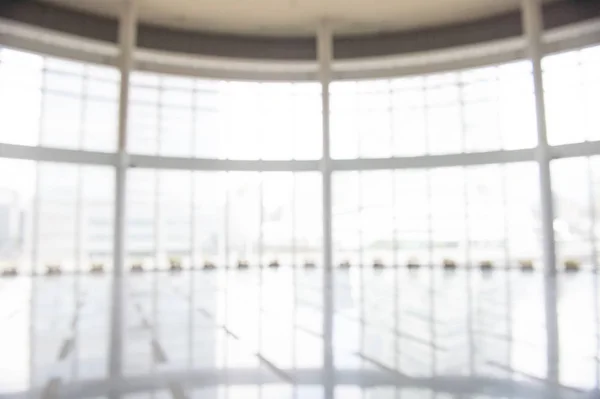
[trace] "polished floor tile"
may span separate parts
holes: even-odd
[[[600,398],[600,278],[590,273],[563,274],[548,280],[538,273],[522,273],[516,270],[495,272],[390,269],[376,271],[369,268],[333,271],[333,289],[321,270],[285,269],[275,270],[155,272],[127,275],[119,286],[109,275],[70,275],[47,277],[0,279],[0,398],[196,398],[200,399],[271,398],[375,399],[446,398]]]

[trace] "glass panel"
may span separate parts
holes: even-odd
[[[187,268],[190,264],[191,240],[191,212],[192,206],[191,199],[191,172],[183,171],[158,171],[158,214],[157,218],[158,238],[158,244],[156,250],[158,254],[158,268],[165,268],[174,267],[178,262],[180,266]]]
[[[259,87],[259,83],[251,83],[229,82],[223,89],[224,100],[222,103],[223,108],[221,112],[223,129],[227,139],[226,150],[228,159],[243,160],[258,160],[262,146],[260,134],[261,132],[258,121],[262,119],[257,100]]]
[[[431,170],[431,214],[433,261],[436,266],[441,265],[446,258],[460,264],[465,265],[465,244],[466,240],[465,213],[465,202],[464,171],[460,168],[441,168]]]
[[[548,140],[551,145],[557,145],[584,141],[586,137],[583,97],[582,75],[579,70],[579,52],[559,54],[545,57],[543,61],[545,97],[548,133]]]
[[[0,158],[0,265],[4,268],[14,268],[23,273],[31,272],[32,237],[33,235],[32,224],[35,195],[36,170],[34,161],[17,160]]]
[[[356,82],[332,82],[330,89],[330,119],[331,141],[331,156],[335,159],[353,159],[358,158],[358,130],[356,126],[358,117],[356,110],[358,106],[358,96],[356,90]]]
[[[159,145],[158,139],[159,125],[158,110],[157,105],[150,105],[139,103],[131,103],[129,107],[128,136],[128,150],[133,153],[154,155],[158,153]]]
[[[390,143],[391,145],[391,100],[389,86],[387,81],[366,81],[358,83],[358,97],[356,113],[357,118],[356,125],[358,130],[359,154],[360,158],[379,158],[391,156]]]
[[[359,264],[362,260],[360,257],[360,207],[359,174],[356,172],[337,172],[333,174],[332,183],[332,211],[333,245],[334,263],[337,265],[343,262],[349,262],[354,265]]]
[[[463,87],[463,127],[465,135],[465,152],[484,151],[491,151],[501,148],[501,136],[499,126],[499,119],[498,84],[494,68],[491,73],[488,71],[489,80],[478,80]],[[482,74],[481,79],[487,75]]]
[[[316,265],[322,265],[322,192],[321,177],[318,173],[312,172],[306,173],[297,173],[295,177],[295,197],[294,201],[295,207],[295,239],[296,251],[295,256],[297,264],[302,263],[310,262]]]
[[[196,262],[195,267],[199,267],[207,262],[209,262],[217,266],[221,267],[226,265],[225,253],[226,225],[225,227],[226,215],[225,216],[228,177],[226,172],[194,172],[194,191],[195,195],[194,208],[194,231]]]
[[[375,172],[359,172],[361,203],[361,213],[360,217],[361,225],[363,265],[371,265],[378,263],[390,266],[394,260],[394,234],[392,212],[393,194],[393,173],[389,171],[379,171]]]
[[[590,268],[592,263],[591,257],[593,245],[591,239],[592,225],[593,221],[591,211],[590,182],[591,172],[588,158],[572,158],[552,161],[552,173],[555,209],[554,227],[557,250],[557,260],[559,269],[568,261],[576,261],[586,268]]]
[[[227,144],[223,130],[220,124],[219,110],[215,109],[199,109],[194,116],[195,122],[194,135],[193,140],[195,144],[195,156],[199,158],[208,158],[225,159],[226,149]]]
[[[42,58],[33,54],[2,48],[0,52],[0,141],[7,144],[37,145],[39,137],[39,126],[40,108],[42,95],[40,89],[42,85]]]
[[[530,148],[535,146],[537,142],[535,111],[535,101],[533,95],[533,79],[531,75],[531,64],[525,61],[502,65],[498,67],[499,110],[500,114],[500,127],[503,140],[503,149],[510,149]]]
[[[89,66],[83,63],[53,58],[43,58],[27,53],[4,49],[0,53],[0,108],[11,112],[0,114],[1,132],[0,140],[6,143],[28,145],[38,145],[62,148],[112,152],[116,150],[117,125],[118,75],[113,67]]]
[[[595,224],[594,229],[594,244],[595,253],[597,257],[595,267],[600,267],[600,156],[591,157],[591,176],[592,206],[594,220]]]
[[[582,65],[580,73],[581,73],[583,82],[583,97],[584,105],[585,125],[587,132],[587,140],[600,140],[600,114],[597,110],[597,105],[600,101],[600,77],[597,72],[600,68],[600,46],[595,46],[581,51],[581,61]]]
[[[131,267],[134,263],[139,264],[146,268],[151,268],[156,267],[157,244],[158,240],[157,213],[157,174],[155,170],[139,169],[128,170],[126,199],[127,203],[126,223],[125,227],[127,250],[127,262]]]
[[[426,154],[427,144],[427,126],[426,111],[424,107],[416,107],[409,106],[395,108],[393,118],[394,133],[393,142],[394,156],[420,156]]]
[[[114,231],[114,222],[115,173],[112,167],[98,166],[81,166],[79,172],[79,181],[81,185],[81,210],[78,245],[82,270],[89,270],[93,264],[102,264],[105,270],[111,270],[112,262]]]
[[[260,94],[259,115],[268,115],[269,117],[260,120],[261,154],[260,158],[268,160],[288,160],[293,158],[293,135],[292,124],[294,113],[294,96],[292,84],[285,83],[283,84],[265,84],[261,86]]]
[[[102,100],[96,100],[90,98],[85,105],[83,117],[83,140],[82,149],[92,151],[115,152],[117,146],[116,133],[118,128],[117,124],[118,106],[117,102],[110,102]]]
[[[459,107],[455,106],[438,107],[429,108],[427,116],[429,154],[439,154],[456,153],[461,152],[463,145],[463,140],[461,128],[461,111]]]
[[[80,97],[72,97],[60,94],[54,94],[48,93],[44,95],[44,101],[42,107],[42,115],[41,134],[40,145],[52,147],[69,148],[78,149],[81,141],[82,113],[82,103]]]
[[[230,172],[228,176],[228,198],[229,202],[228,209],[228,226],[229,262],[233,265],[240,261],[248,262],[248,264],[255,267],[259,265],[260,207],[260,189],[260,174],[253,172]]]
[[[505,239],[506,234],[503,178],[501,166],[490,165],[489,166],[473,167],[467,169],[467,217],[469,241],[468,248],[471,264],[476,266],[485,261],[491,262],[494,266],[503,268],[507,266]]]
[[[541,266],[541,219],[539,193],[539,178],[537,164],[528,162],[505,165],[506,196],[507,240],[511,266],[517,266],[520,260],[530,260],[537,266]]]
[[[191,108],[182,108],[163,105],[160,111],[159,119],[160,128],[159,139],[159,154],[165,156],[171,156],[190,157],[194,154],[191,146],[192,140],[191,136],[193,133],[193,116]]]
[[[83,91],[84,81],[82,74],[77,75],[61,72],[54,72],[46,70],[44,77],[44,82],[45,90],[53,94],[60,94],[77,98],[81,97]],[[46,65],[48,66],[49,60]]]
[[[266,266],[275,261],[282,265],[287,266],[292,265],[294,258],[293,252],[294,248],[293,236],[296,222],[293,207],[294,174],[288,172],[277,172],[273,173],[262,173],[262,233],[263,243],[261,265]]]
[[[317,83],[304,83],[302,84],[295,84],[296,95],[294,99],[295,103],[293,123],[294,139],[294,159],[301,160],[311,160],[320,159],[322,155],[322,117],[321,86]]]
[[[430,231],[431,220],[430,222],[429,173],[423,170],[404,170],[395,172],[395,182],[394,209],[397,229],[398,265],[406,265],[411,258],[422,263],[429,263]]]
[[[73,165],[52,163],[40,163],[38,170],[39,188],[38,194],[39,198],[38,257],[39,264],[37,269],[38,273],[45,273],[48,267],[58,267],[63,271],[78,271],[81,266],[77,261],[77,253],[79,249],[77,243],[79,236],[78,221],[80,216],[78,212],[80,205],[78,201],[78,167]]]

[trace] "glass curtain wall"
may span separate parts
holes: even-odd
[[[547,109],[548,141],[550,145],[557,145],[583,142],[587,141],[600,140],[600,116],[597,111],[597,105],[600,100],[600,77],[598,73],[600,66],[600,46],[582,50],[556,54],[545,57],[543,61],[545,98]]]
[[[170,259],[175,258],[182,262],[183,267],[199,267],[208,262],[218,266],[232,266],[240,262],[247,262],[251,266],[266,266],[275,261],[285,266],[302,264],[307,261],[319,263],[321,250],[321,213],[320,176],[314,172],[216,172],[158,171],[147,169],[134,169],[128,172],[128,219],[126,224],[127,236],[128,258],[130,264],[141,263],[147,267],[163,269],[168,268]]]
[[[520,260],[529,260],[539,264],[541,257],[540,217],[537,166],[532,163],[516,163],[505,165],[493,165],[412,170],[364,172],[335,172],[333,179],[334,258],[337,264],[347,261],[355,265],[371,265],[378,260],[388,265],[405,265],[412,260],[424,265],[442,265],[444,260],[450,260],[461,266],[476,266],[487,260],[499,267],[518,266]]]
[[[219,159],[248,160],[314,160],[321,158],[321,121],[320,86],[316,83],[266,83],[230,82],[134,72],[132,78],[129,130],[129,152],[137,154]]]
[[[535,117],[530,63],[516,62],[503,65],[442,74],[386,80],[352,81],[333,82],[331,86],[331,116],[332,158],[340,159],[402,157],[529,148],[536,146]]]
[[[583,268],[596,270],[600,264],[599,254],[600,248],[600,225],[598,218],[600,207],[600,156],[582,157],[556,160],[552,161],[552,172],[555,208],[555,217],[554,226],[557,244],[557,259],[560,267],[564,267],[565,263],[571,261],[579,263]]]
[[[0,140],[4,143],[109,152],[116,152],[117,111],[117,103],[119,79],[118,71],[113,68],[54,58],[3,48],[0,52],[0,102],[2,106],[0,112]]]
[[[536,169],[533,163],[424,169],[336,172],[334,180],[334,221],[336,262],[404,264],[413,257],[424,263],[437,264],[448,258],[469,266],[485,260],[512,266],[520,259],[540,259],[540,227]],[[247,260],[252,264],[316,262],[320,259],[320,178],[317,172],[203,172],[130,169],[128,183],[128,260],[163,269],[171,258],[180,258],[185,267],[210,262],[221,265]],[[533,148],[536,142],[530,66],[527,61],[441,74],[384,80],[332,82],[332,156],[339,159],[421,156]],[[318,160],[321,155],[321,117],[319,83],[270,83],[221,81],[139,72],[133,73],[129,145],[132,154],[238,160]],[[84,270],[97,261],[110,269],[113,201],[112,167],[6,160],[0,179],[3,193],[3,262],[28,264],[33,259],[35,271],[42,272],[45,266],[60,262],[66,270]],[[4,143],[103,152],[115,152],[119,73],[114,68],[46,57],[2,47],[0,51],[0,141]],[[544,57],[550,144],[555,145],[598,140],[600,129],[593,107],[599,100],[600,46]],[[592,268],[597,251],[596,157],[553,160],[554,195],[557,211],[555,225],[561,262],[573,258]]]

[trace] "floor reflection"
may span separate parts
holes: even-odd
[[[104,275],[67,275],[51,277],[0,279],[0,397],[80,398],[85,397],[234,399],[239,398],[342,398],[402,399],[419,398],[598,398],[600,383],[599,277],[591,273],[561,274],[555,279],[544,279],[541,273],[523,273],[516,270],[495,272],[391,269],[373,270],[369,268],[334,271],[334,289],[325,292],[322,270],[282,269],[193,271],[176,274],[149,272],[124,276],[122,303],[118,303],[123,323],[115,335],[118,345],[111,341],[112,276]],[[119,374],[107,372],[117,358],[121,365]],[[333,355],[333,370],[326,370],[328,347]],[[331,342],[327,339],[328,325],[333,325]],[[334,310],[324,306],[329,294]]]

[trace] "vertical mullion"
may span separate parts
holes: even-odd
[[[82,273],[82,260],[83,255],[82,246],[85,242],[82,238],[83,228],[82,224],[83,220],[82,213],[83,215],[82,204],[83,200],[82,196],[83,172],[83,165],[77,165],[76,190],[76,207],[75,236],[75,251],[74,256],[76,273]],[[89,80],[89,68],[86,64],[85,69],[84,76],[82,76],[83,81],[83,85],[80,99],[81,103],[80,118],[79,141],[77,146],[78,150],[82,150],[84,138],[85,122],[87,111],[87,107]]]
[[[472,267],[471,254],[471,237],[470,226],[469,190],[468,167],[462,167],[463,181],[463,193],[464,219],[465,223],[464,230],[464,247],[465,252],[464,254],[465,258],[464,267]],[[466,134],[467,129],[465,111],[464,88],[464,84],[460,79],[458,83],[459,95],[460,118],[463,154],[467,152]]]
[[[160,179],[160,170],[155,168],[154,173],[155,180],[154,189],[154,252],[154,267],[155,271],[159,269],[159,263],[161,252],[161,224],[160,215],[161,217],[160,208]],[[157,122],[156,131],[156,153],[160,155],[161,146],[162,120],[162,109],[163,105],[162,102],[163,80],[161,76],[159,81],[158,92],[157,115],[156,124]]]
[[[427,215],[427,239],[428,241],[427,246],[428,250],[427,261],[427,266],[432,266],[433,260],[433,228],[432,211],[433,213],[432,204],[432,188],[431,175],[432,169],[425,169],[426,177],[426,185],[427,207],[428,210]],[[425,151],[428,155],[430,151],[429,122],[428,124],[429,107],[427,82],[427,78],[425,78],[423,87],[424,99],[424,107],[423,112],[425,136]]]
[[[365,267],[363,241],[363,220],[362,197],[362,171],[356,171],[357,181],[357,208],[359,225],[358,226],[358,263],[360,268]],[[357,158],[362,158],[361,151],[362,137],[359,123],[355,123],[355,127],[357,135],[356,146],[357,144]],[[356,93],[354,107],[354,115],[359,115],[359,119],[361,116],[361,105],[359,100],[358,100],[360,92],[360,86],[355,85],[355,91]],[[362,280],[364,276],[362,270],[360,274],[361,282],[361,288],[362,286]]]
[[[190,169],[190,222],[190,267],[190,271],[197,267],[196,235],[196,209],[195,205],[196,199],[195,172]],[[190,157],[195,159],[196,137],[197,107],[197,89],[195,84],[191,95],[192,96],[191,113],[192,111],[191,124]],[[190,288],[194,285],[191,283]]]
[[[128,162],[127,143],[129,108],[130,78],[134,63],[133,54],[135,50],[137,37],[137,12],[135,0],[124,1],[119,23],[119,52],[118,63],[120,71],[117,150],[118,161],[115,167],[115,186],[113,256],[113,269],[111,289],[110,340],[110,350],[108,366],[108,373],[111,379],[118,379],[122,378],[123,358],[123,277],[125,246],[125,235],[126,199],[127,195],[126,185]],[[113,387],[110,391],[110,397],[118,396],[117,390]]]
[[[547,275],[556,275],[556,252],[555,235],[553,226],[554,210],[550,163],[552,158],[551,149],[548,144],[543,72],[541,62],[544,54],[542,46],[543,18],[540,0],[522,0],[522,14],[529,61],[532,67],[532,78],[534,87],[535,113],[537,124],[537,135],[538,141],[536,149],[536,158],[539,170],[540,192],[540,201],[542,216],[544,269]],[[552,377],[557,377],[556,372]]]
[[[316,40],[318,67],[318,72],[321,88],[322,146],[322,155],[320,165],[322,180],[322,220],[323,282],[322,287],[323,309],[323,347],[324,389],[326,398],[333,398],[334,394],[333,369],[334,369],[333,336],[334,324],[333,320],[334,308],[334,280],[332,260],[332,174],[330,144],[330,90],[332,62],[334,57],[333,52],[333,33],[327,21],[323,21],[317,32]]]
[[[396,170],[390,170],[392,195],[391,201],[392,221],[393,225],[392,232],[392,263],[394,268],[398,267],[398,229],[397,222],[398,224],[396,208],[397,204],[396,191]],[[392,157],[395,146],[395,117],[393,97],[394,93],[392,86],[392,82],[391,79],[388,83],[388,87],[390,122],[390,145],[392,153],[391,152]]]
[[[590,236],[591,244],[592,266],[594,272],[597,273],[599,265],[598,264],[598,254],[597,241],[595,235],[595,230],[597,226],[596,203],[596,196],[594,190],[594,182],[595,176],[593,168],[593,162],[592,157],[587,157],[587,165],[589,193],[590,215]]]
[[[195,316],[195,270],[197,266],[196,235],[196,190],[195,179],[196,171],[190,170],[190,227],[190,253],[189,257],[190,262],[189,269],[189,289],[188,304],[189,308],[188,321],[189,326],[188,333],[188,367],[191,371],[194,366],[194,360]],[[196,129],[197,107],[197,83],[194,79],[194,86],[192,91],[191,118],[191,124],[190,129],[191,133],[190,144],[190,157],[195,159],[196,143]]]
[[[232,179],[231,172],[221,172],[225,174],[225,182],[226,180],[225,188],[224,225],[224,267],[229,269],[230,265],[229,253],[230,255],[229,232],[230,210],[230,191]]]
[[[259,190],[259,220],[258,243],[258,266],[261,270],[264,266],[263,262],[264,250],[264,234],[263,230],[264,220],[264,186],[265,172],[258,172],[259,182],[258,188]],[[262,277],[262,271],[261,273],[261,279]]]
[[[34,275],[38,273],[39,265],[40,221],[41,195],[41,185],[42,165],[41,161],[36,161],[36,170],[35,193],[33,210],[32,233],[32,274]],[[46,97],[46,63],[47,59],[45,57],[43,60],[41,72],[42,72],[42,76],[40,92],[40,114],[38,136],[38,146],[42,145],[44,137],[44,126]]]

